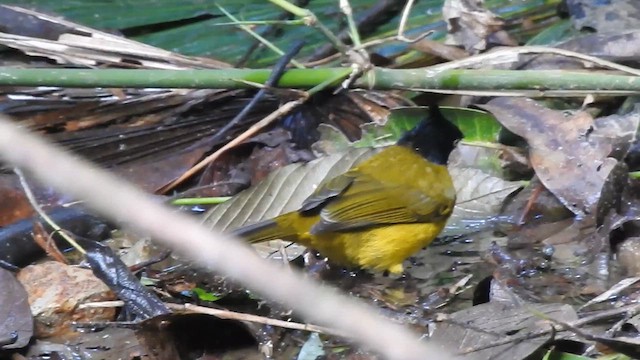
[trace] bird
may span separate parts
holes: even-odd
[[[347,267],[398,274],[404,272],[403,261],[431,243],[441,232],[455,205],[456,193],[447,166],[449,156],[463,135],[459,128],[444,117],[437,106],[432,105],[427,116],[412,129],[402,135],[396,144],[389,146],[340,175],[322,182],[297,210],[236,229],[232,233],[251,243],[256,243],[278,239],[297,243],[316,250],[331,263]]]

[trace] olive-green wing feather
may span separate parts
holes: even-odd
[[[447,218],[452,210],[454,199],[447,198],[441,194],[431,196],[417,189],[412,189],[405,186],[391,186],[361,173],[340,196],[332,198],[322,208],[320,212],[320,221],[313,226],[311,230],[312,234],[334,231],[341,231],[358,228],[386,224],[398,224],[402,223],[431,222]]]
[[[275,219],[266,220],[253,224],[244,226],[234,230],[232,234],[243,238],[249,242],[254,243],[276,239],[280,239],[288,241],[296,241],[298,229],[285,219],[294,219],[293,214],[284,214],[277,218],[279,222]],[[305,200],[298,211],[301,216],[314,216],[320,213],[322,207],[348,189],[354,179],[353,173],[347,172],[323,183]]]
[[[350,187],[354,180],[356,173],[350,171],[335,177],[321,184],[303,203],[298,211],[304,215],[311,213],[318,213],[315,211],[319,210],[330,201],[345,192]]]

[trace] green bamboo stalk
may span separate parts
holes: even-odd
[[[427,69],[391,69],[375,68],[360,79],[354,86],[369,89],[454,90],[485,91],[527,90],[543,92],[548,91],[566,91],[630,93],[640,92],[640,77],[634,76],[548,70],[450,70],[437,72]],[[224,89],[253,87],[252,83],[264,83],[270,75],[269,69],[183,70],[142,70],[108,69],[85,70],[71,69],[28,69],[0,68],[0,86],[52,86],[86,88],[126,87],[131,88],[215,88]],[[351,68],[324,68],[322,69],[293,69],[286,72],[279,82],[279,87],[309,89],[329,79],[340,79],[350,74]],[[334,86],[340,81],[336,80]]]
[[[27,86],[52,86],[86,88],[117,88],[121,87],[134,88],[212,88],[227,89],[256,87],[251,83],[264,84],[272,71],[268,69],[182,70],[146,70],[110,69],[28,69],[0,68],[0,85]],[[292,88],[310,88],[321,83],[329,78],[342,79],[352,71],[348,68],[328,68],[324,69],[300,70],[296,69],[287,71],[279,82],[279,87]],[[337,85],[341,80],[336,80]]]
[[[381,89],[403,89],[472,90],[492,91],[511,90],[523,90],[546,91],[552,90],[565,91],[640,91],[640,76],[615,75],[602,73],[554,70],[451,70],[437,72],[427,69],[392,69],[376,68],[374,72],[375,79],[369,81],[367,85]]]

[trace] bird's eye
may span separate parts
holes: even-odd
[[[456,139],[453,143],[454,147],[458,145],[461,141],[461,139]]]

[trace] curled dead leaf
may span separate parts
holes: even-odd
[[[526,139],[529,145],[529,157],[534,170],[544,185],[570,210],[575,214],[582,217],[595,213],[602,189],[609,174],[619,161],[612,157],[625,153],[629,144],[634,137],[640,118],[640,113],[634,112],[624,116],[615,115],[595,120],[585,112],[579,112],[566,117],[564,112],[549,109],[531,99],[497,98],[480,107],[492,113],[509,130]]]

